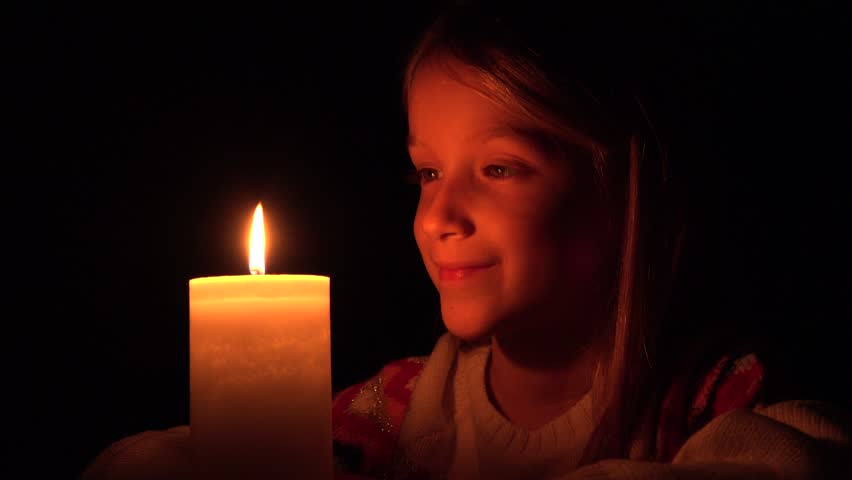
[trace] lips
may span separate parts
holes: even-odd
[[[497,262],[435,262],[439,270],[439,280],[448,282],[464,280],[473,277],[482,272],[494,266]]]

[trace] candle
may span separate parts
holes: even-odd
[[[250,234],[249,275],[199,278],[190,280],[190,411],[191,441],[199,466],[209,477],[330,479],[332,474],[329,277],[307,275],[265,275],[262,206],[257,204]]]

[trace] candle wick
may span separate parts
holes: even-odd
[[[263,273],[257,268],[251,268],[250,271],[252,275],[262,275]]]

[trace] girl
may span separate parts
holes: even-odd
[[[430,27],[408,63],[403,90],[409,123],[408,147],[421,189],[413,230],[424,264],[440,295],[442,317],[447,329],[430,356],[392,362],[370,379],[335,396],[333,419],[338,477],[491,479],[670,478],[843,478],[851,439],[824,404],[800,401],[767,403],[763,364],[749,351],[715,348],[722,343],[694,312],[682,317],[670,301],[684,236],[682,214],[674,208],[682,199],[641,105],[613,80],[628,84],[630,79],[606,70],[627,60],[587,54],[587,42],[604,43],[613,24],[589,24],[586,14],[551,25],[556,17],[542,12],[503,12],[493,3],[482,9],[472,4],[454,9]],[[98,459],[84,478],[104,478],[111,465],[156,466],[161,478],[185,472],[187,428],[178,428],[136,441],[139,454],[123,448]],[[132,478],[119,472],[110,478]]]
[[[409,122],[408,147],[422,190],[414,222],[414,234],[428,272],[440,294],[442,318],[448,330],[429,357],[390,363],[375,378],[339,393],[334,404],[335,445],[340,470],[386,478],[815,478],[840,471],[838,448],[850,448],[849,434],[831,422],[823,405],[812,402],[767,403],[763,365],[753,353],[719,350],[696,321],[675,316],[668,301],[685,229],[675,208],[681,199],[640,104],[615,85],[587,75],[607,68],[580,53],[582,42],[599,41],[613,25],[572,23],[548,24],[547,14],[502,11],[493,3],[484,8],[470,5],[457,8],[430,27],[407,65],[404,92]],[[606,61],[625,64],[610,53]]]

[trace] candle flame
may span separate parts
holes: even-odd
[[[250,232],[249,247],[249,268],[252,275],[261,275],[265,274],[265,234],[263,218],[263,210],[260,201],[255,210]]]

